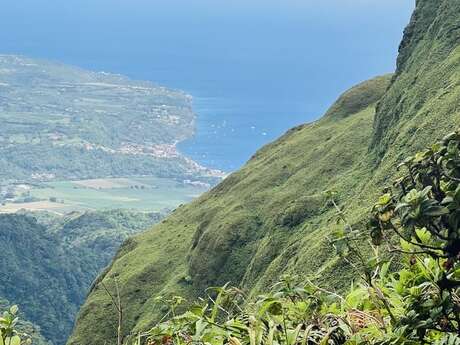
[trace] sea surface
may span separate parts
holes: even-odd
[[[263,145],[273,140],[293,126],[318,119],[340,93],[356,83],[376,75],[393,71],[399,42],[414,5],[412,0],[325,0],[319,1],[277,0],[132,0],[128,1],[116,0],[2,0],[0,15],[0,53],[11,53],[58,61],[94,70],[124,74],[137,79],[149,80],[170,87],[184,90],[194,96],[194,109],[198,116],[196,137],[180,144],[180,150],[201,164],[230,172],[237,169]]]
[[[200,92],[195,92],[194,108],[198,116],[196,137],[179,144],[180,150],[197,161],[206,166],[214,167],[226,171],[231,171],[237,169],[243,164],[259,149],[267,143],[274,140],[289,128],[302,123],[314,120],[322,111],[321,104],[316,104],[301,97],[295,99],[294,95],[287,101],[277,94],[252,96],[242,95],[235,92],[226,95],[205,96],[199,96]]]

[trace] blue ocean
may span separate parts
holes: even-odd
[[[60,1],[38,0],[3,0],[0,13],[0,53],[10,53],[54,60],[94,70],[124,74],[136,79],[149,80],[169,87],[182,89],[194,96],[194,109],[198,116],[196,137],[180,144],[181,151],[206,166],[227,171],[236,170],[263,145],[273,140],[293,126],[318,119],[342,91],[358,82],[377,75],[393,71],[399,42],[414,5],[413,1],[391,0],[380,2],[369,0],[280,1],[270,0],[234,1],[214,0],[74,0]]]

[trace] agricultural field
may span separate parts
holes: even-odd
[[[174,208],[181,204],[192,200],[208,190],[209,186],[205,184],[193,183],[189,181],[180,182],[173,179],[152,177],[140,177],[138,178],[114,178],[52,182],[44,183],[40,186],[33,187],[27,192],[31,202],[6,201],[0,208],[0,213],[12,213],[22,210],[39,211],[43,210],[59,214],[64,214],[74,211],[114,209],[129,209],[141,211],[161,211]]]

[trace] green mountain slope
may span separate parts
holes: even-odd
[[[380,158],[388,159],[390,146],[393,145],[422,146],[440,133],[449,131],[458,123],[460,99],[458,96],[460,92],[460,2],[456,0],[446,1],[419,0],[411,21],[405,31],[405,35],[400,47],[400,54],[398,60],[397,73],[390,89],[379,104],[371,146],[376,151]],[[458,120],[453,124],[452,119]]]
[[[364,226],[368,209],[380,191],[376,187],[389,182],[395,174],[394,163],[443,136],[447,130],[457,126],[460,119],[460,0],[419,0],[413,17],[403,39],[396,74],[392,77],[381,77],[360,85],[345,93],[319,121],[292,129],[280,139],[257,152],[244,168],[230,176],[211,191],[190,204],[180,208],[153,230],[131,239],[123,245],[106,274],[96,283],[80,312],[74,332],[67,344],[82,345],[112,341],[115,335],[116,316],[110,306],[110,301],[100,282],[113,287],[115,279],[119,282],[125,309],[124,332],[146,329],[161,312],[155,305],[155,296],[180,294],[191,299],[199,296],[206,287],[231,282],[254,294],[266,287],[284,273],[302,273],[317,279],[318,283],[330,288],[347,289],[353,271],[336,257],[326,237],[337,227],[333,211],[325,207],[321,193],[326,190],[337,190],[339,197],[338,203],[345,205],[348,219],[356,227]]]
[[[65,217],[47,216],[38,216],[39,221],[34,216],[21,214],[9,215],[0,215],[0,300],[3,298],[18,304],[26,319],[39,326],[43,335],[54,344],[64,344],[71,330],[77,311],[84,300],[91,283],[108,263],[120,244],[129,236],[139,232],[160,220],[160,215],[155,213],[147,214],[115,210],[111,211],[90,212],[82,214],[72,214]]]
[[[318,122],[293,129],[277,141],[259,151],[243,169],[231,175],[210,192],[188,205],[178,209],[159,226],[152,231],[131,239],[122,246],[104,279],[107,286],[114,286],[114,276],[122,285],[122,297],[127,307],[125,329],[144,329],[157,315],[154,299],[159,294],[181,294],[194,298],[207,287],[231,281],[247,288],[265,284],[265,280],[275,279],[281,269],[298,267],[296,262],[303,260],[302,268],[308,272],[315,272],[319,269],[327,270],[327,261],[334,260],[330,249],[323,241],[329,214],[323,203],[321,193],[326,189],[337,189],[349,196],[356,192],[358,181],[365,174],[370,175],[371,171],[362,159],[367,153],[367,144],[371,135],[375,103],[374,91],[381,94],[389,82],[390,76],[377,79],[358,87],[367,90],[364,94],[359,92],[354,95],[359,98],[371,94],[366,107],[356,113],[348,113],[340,108]],[[102,286],[96,284],[80,314],[75,332],[69,344],[87,344],[85,334],[94,333],[98,342],[113,337],[113,327],[116,319],[111,308],[107,308],[107,295]],[[355,110],[356,99],[345,96],[338,103]],[[366,86],[374,88],[372,93]]]

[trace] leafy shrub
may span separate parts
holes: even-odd
[[[460,132],[456,131],[445,137],[442,141],[406,160],[399,166],[408,172],[395,182],[395,187],[386,191],[373,208],[373,216],[370,223],[372,242],[377,245],[385,244],[390,252],[402,253],[408,260],[404,269],[399,272],[400,277],[413,285],[399,291],[404,297],[405,312],[398,322],[406,327],[405,334],[417,335],[421,343],[433,337],[439,338],[441,334],[460,334]],[[399,240],[399,245],[394,243],[394,237]]]
[[[18,306],[14,305],[4,312],[0,320],[0,345],[13,345],[32,344],[31,339],[27,337],[27,335],[19,333],[16,329],[19,319],[17,316],[18,310]]]

